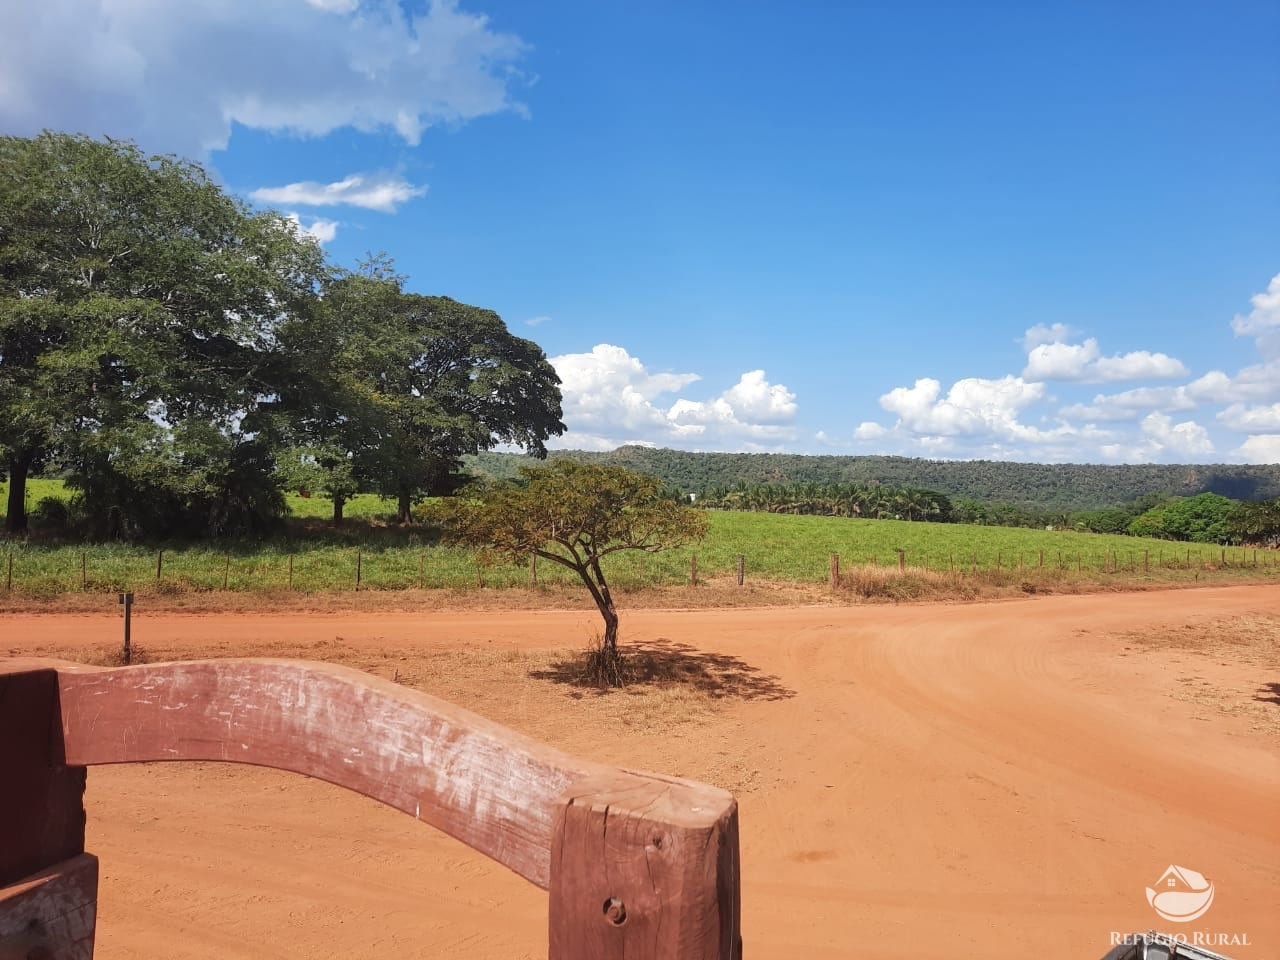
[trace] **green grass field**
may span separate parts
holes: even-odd
[[[1052,581],[1128,579],[1153,584],[1183,580],[1280,578],[1272,552],[1061,531],[712,511],[709,537],[695,546],[659,554],[622,553],[607,559],[605,570],[613,586],[619,590],[690,584],[695,557],[699,581],[735,582],[740,556],[746,580],[814,584],[827,582],[834,554],[842,573],[875,571],[882,586],[886,577],[931,578],[934,593],[946,593],[946,583],[982,578],[1018,583],[1031,590]],[[44,543],[40,539],[0,541],[0,586],[13,594],[47,598],[78,591],[162,593],[293,590],[301,592],[529,586],[533,577],[529,564],[493,564],[472,550],[438,545],[424,528],[389,525],[393,504],[365,494],[347,505],[348,526],[337,531],[328,524],[332,506],[325,498],[291,496],[289,534],[265,543],[203,543],[156,546]],[[574,574],[549,561],[539,560],[536,573],[539,585],[574,584]],[[29,498],[65,495],[58,481],[34,481]]]

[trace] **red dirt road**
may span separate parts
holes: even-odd
[[[1237,938],[1217,949],[1234,957],[1280,957],[1280,667],[1274,631],[1256,643],[1187,643],[1226,618],[1274,625],[1280,614],[1280,590],[1246,587],[950,605],[623,611],[624,643],[661,639],[709,658],[735,658],[737,680],[701,706],[672,701],[669,717],[601,713],[605,699],[528,675],[514,652],[505,675],[487,682],[442,667],[422,687],[571,751],[619,765],[709,779],[735,791],[741,804],[744,948],[748,958],[1101,957],[1116,934],[1150,929]],[[324,784],[282,773],[235,766],[159,764],[95,769],[88,776],[89,848],[103,859],[99,958],[399,957],[498,958],[545,956],[545,894],[397,812]],[[363,651],[430,653],[580,648],[597,626],[588,612],[427,612],[420,614],[166,617],[137,615],[134,641],[197,656],[334,641]],[[0,653],[113,645],[120,634],[115,617],[5,615],[0,620]],[[1144,894],[1172,863],[1198,871],[1216,884],[1213,906],[1200,920],[1177,925],[1158,918]]]

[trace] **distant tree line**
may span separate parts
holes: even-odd
[[[1193,465],[1150,464],[1126,465],[1015,463],[1003,461],[941,461],[885,456],[809,456],[788,454],[691,452],[630,445],[607,452],[558,451],[554,454],[588,462],[614,463],[658,477],[686,493],[704,494],[741,483],[751,486],[808,484],[833,485],[877,484],[885,487],[930,489],[945,493],[957,506],[964,500],[1013,516],[1018,510],[1036,518],[1091,511],[1101,511],[1133,504],[1145,495],[1184,496],[1213,493],[1239,501],[1264,501],[1280,497],[1280,464],[1252,465],[1225,464]],[[486,453],[469,462],[473,470],[500,478],[515,476],[519,455]]]
[[[132,143],[44,132],[35,138],[0,137],[0,467],[9,483],[5,531],[17,535],[27,530],[26,481],[39,474],[62,476],[75,493],[69,515],[45,503],[46,520],[71,523],[96,538],[244,535],[269,532],[285,513],[283,489],[313,490],[332,498],[337,522],[346,499],[361,489],[394,498],[401,520],[408,520],[413,499],[457,485],[462,458],[502,442],[545,456],[545,440],[564,431],[558,377],[538,345],[512,335],[495,312],[441,297],[409,293],[388,256],[375,255],[351,270],[336,266],[283,215],[254,211],[221,190],[198,165],[173,157],[146,156]]]
[[[1127,535],[1200,543],[1280,546],[1280,498],[1259,503],[1243,502],[1210,493],[1187,497],[1149,494],[1122,508],[1071,513],[1020,510],[1016,508],[987,506],[971,501],[952,502],[944,493],[920,488],[898,488],[881,485],[828,485],[812,484],[751,486],[741,483],[727,489],[714,489],[694,501],[706,509],[756,511],[789,514],[1051,528]]]

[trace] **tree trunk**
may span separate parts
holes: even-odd
[[[411,523],[411,495],[407,492],[401,491],[398,496],[397,521],[402,525]]]
[[[30,451],[12,454],[8,462],[9,484],[5,530],[11,534],[25,533],[28,529],[28,521],[25,504],[26,484],[30,467],[34,458]]]
[[[612,659],[617,657],[617,642],[619,618],[608,586],[603,574],[598,558],[592,557],[591,562],[591,570],[594,576],[592,593],[605,624],[605,630],[602,645]]]
[[[338,527],[342,526],[344,518],[343,511],[344,511],[345,499],[336,495],[333,499],[333,517],[332,522],[333,526]]]

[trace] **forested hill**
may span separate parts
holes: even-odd
[[[1280,465],[1111,465],[1018,463],[999,461],[943,461],[884,456],[817,456],[757,453],[701,453],[626,445],[611,452],[556,451],[553,456],[620,464],[658,477],[687,493],[701,493],[738,484],[856,484],[879,483],[895,487],[919,487],[938,491],[954,499],[968,499],[983,503],[1066,511],[1096,510],[1128,503],[1148,492],[1187,496],[1209,492],[1240,500],[1264,500],[1280,497]],[[467,460],[470,471],[499,478],[515,477],[519,464],[536,462],[520,455],[484,453]]]

